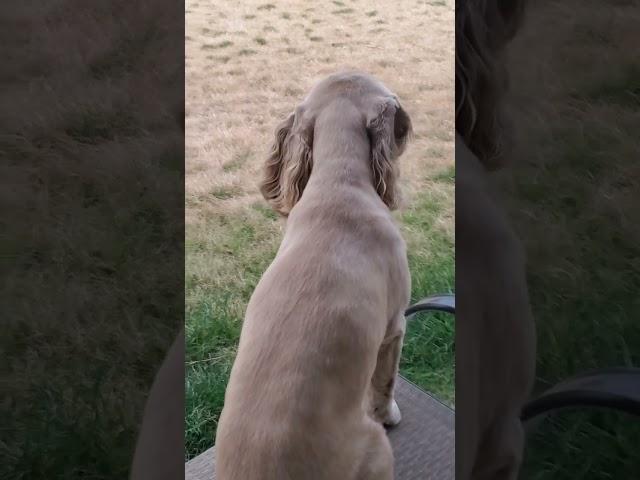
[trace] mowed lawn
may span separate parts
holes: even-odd
[[[347,1],[266,3],[261,1],[225,2],[188,0],[186,6],[186,190],[186,344],[186,458],[190,458],[213,445],[228,376],[233,362],[247,301],[260,277],[273,258],[282,236],[282,224],[256,190],[261,164],[269,148],[276,125],[295,107],[315,81],[343,67],[357,68],[376,75],[397,93],[414,122],[415,137],[401,161],[404,206],[396,215],[408,244],[414,300],[431,293],[452,291],[454,270],[454,200],[453,119],[454,16],[453,1]],[[454,403],[454,325],[452,317],[435,315],[418,318],[409,325],[401,368],[403,374],[445,401]]]
[[[511,50],[512,99],[519,139],[514,159],[516,164],[505,195],[517,229],[527,248],[531,300],[538,330],[538,390],[581,371],[603,367],[640,365],[640,217],[637,205],[640,186],[640,65],[637,50],[640,7],[636,2],[557,2],[532,6],[527,24]],[[541,424],[529,440],[523,479],[640,479],[640,426],[639,419],[620,414],[586,411],[563,413]]]

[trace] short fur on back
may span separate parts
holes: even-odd
[[[285,235],[275,259],[263,275],[249,302],[218,428],[216,442],[216,467],[219,480],[393,480],[393,455],[383,424],[394,425],[401,419],[393,394],[405,327],[403,313],[409,302],[410,284],[405,244],[389,211],[397,205],[398,160],[411,131],[411,120],[394,94],[375,78],[359,72],[341,72],[322,79],[277,129],[260,188],[266,200],[287,219]]]

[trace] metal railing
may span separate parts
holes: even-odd
[[[605,408],[640,416],[640,368],[625,367],[601,369],[580,373],[568,379],[558,383],[527,403],[523,408],[521,416],[523,423],[534,419],[541,420],[544,416],[563,409],[588,407]],[[441,294],[426,297],[412,305],[406,310],[405,315],[408,319],[421,312],[444,312],[455,315],[455,294]]]

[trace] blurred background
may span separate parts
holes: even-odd
[[[495,178],[514,225],[527,250],[529,291],[538,333],[537,392],[566,378],[588,369],[640,365],[640,210],[638,206],[640,182],[640,55],[634,46],[640,44],[640,3],[632,1],[546,1],[530,2],[525,23],[509,48],[510,93],[507,104],[515,137],[511,158],[513,168]],[[542,423],[530,438],[522,478],[543,479],[640,479],[640,456],[636,453],[640,440],[640,425],[637,419],[623,414],[586,409],[558,414]]]

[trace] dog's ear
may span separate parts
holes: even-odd
[[[396,160],[403,152],[412,131],[412,124],[409,116],[399,103],[396,98],[389,98],[374,107],[367,120],[367,129],[371,144],[371,157],[374,185],[381,198],[388,207],[393,210],[398,206],[400,200],[399,193],[396,183],[398,174],[398,164]]]
[[[526,11],[527,1],[523,0],[497,0],[497,10],[499,14],[501,22],[502,39],[502,43],[506,43],[512,40],[515,35],[522,25]]]
[[[286,217],[302,195],[302,194],[311,173],[313,161],[312,156],[313,128],[313,122],[305,117],[305,113],[303,107],[298,107],[276,129],[274,142],[270,154],[265,163],[264,175],[260,185],[260,191],[264,197],[278,213]]]
[[[501,169],[507,162],[506,150],[510,140],[508,132],[510,124],[504,117],[503,99],[508,88],[509,78],[503,55],[506,47],[520,28],[524,21],[528,0],[484,0],[475,2],[465,2],[456,12],[455,81],[455,128],[469,148],[488,171]]]

